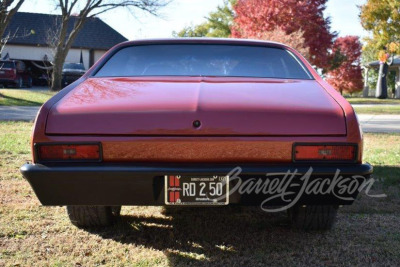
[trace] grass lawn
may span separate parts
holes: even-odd
[[[380,99],[369,97],[370,98],[352,97],[346,97],[346,101],[347,100],[352,104],[399,104],[400,106],[400,99]]]
[[[376,106],[372,106],[360,107],[361,106],[354,107],[354,110],[359,114],[393,114],[400,115],[400,105],[393,105],[389,106],[381,105],[374,105]]]
[[[0,122],[0,266],[153,266],[222,265],[245,266],[264,266],[265,264],[277,266],[300,265],[322,266],[355,265],[396,266],[400,261],[400,235],[399,230],[400,221],[400,135],[390,134],[365,134],[365,160],[375,165],[375,176],[379,181],[374,186],[377,193],[386,192],[388,198],[376,199],[363,195],[351,206],[342,208],[339,213],[337,224],[333,230],[325,233],[305,233],[289,229],[285,213],[270,214],[261,212],[259,208],[236,208],[183,210],[180,214],[166,215],[160,207],[123,207],[122,218],[115,226],[104,230],[94,229],[87,231],[76,228],[69,223],[64,207],[43,207],[17,169],[30,158],[29,137],[32,123],[23,122]]]
[[[0,106],[40,106],[53,96],[57,92],[51,92],[48,90],[33,90],[11,89],[0,89]]]

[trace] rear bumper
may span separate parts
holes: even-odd
[[[373,170],[372,166],[368,164],[325,166],[317,165],[313,166],[305,165],[273,165],[269,166],[256,164],[228,165],[223,164],[215,165],[198,164],[194,165],[157,164],[123,165],[110,164],[63,166],[46,166],[38,164],[26,164],[20,168],[22,173],[29,182],[37,196],[43,205],[164,205],[164,175],[178,175],[182,174],[199,175],[203,174],[226,175],[237,166],[241,166],[240,183],[244,185],[248,181],[252,179],[259,179],[263,182],[269,179],[279,179],[283,185],[289,184],[285,191],[295,192],[300,191],[306,181],[305,176],[312,166],[312,171],[307,180],[308,184],[317,179],[327,179],[332,184],[343,178],[350,178],[361,182],[369,178]],[[326,193],[319,193],[308,195],[304,193],[298,201],[299,204],[330,204],[345,205],[353,203],[353,199],[343,199],[337,197],[337,191]],[[272,195],[268,193],[244,193],[234,192],[230,198],[230,203],[245,205],[258,205]],[[277,206],[288,204],[278,196],[267,205]],[[358,191],[342,195],[353,198],[357,197]],[[231,178],[230,188],[234,187],[240,180]],[[287,173],[296,173],[290,181]],[[295,186],[300,182],[301,186]],[[277,194],[282,192],[278,190]]]

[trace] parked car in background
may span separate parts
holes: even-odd
[[[66,63],[63,65],[62,76],[62,85],[65,86],[66,86],[74,82],[82,76],[86,71],[83,64],[81,63]]]
[[[32,87],[32,78],[29,69],[27,69],[23,61],[13,60],[4,60],[0,62],[0,82],[4,87],[13,86],[20,88],[24,86],[28,87],[28,88]]]
[[[170,207],[244,205],[262,205],[269,199],[268,205],[289,208],[289,215],[295,228],[325,230],[332,227],[339,205],[351,205],[359,191],[344,191],[339,198],[336,189],[338,169],[344,177],[368,178],[372,172],[372,166],[362,162],[363,139],[356,115],[351,105],[316,73],[310,64],[295,50],[282,44],[262,41],[227,39],[197,39],[185,38],[125,42],[113,48],[76,83],[67,87],[44,104],[36,119],[32,139],[33,163],[26,164],[20,169],[43,205],[66,205],[71,222],[81,227],[110,225],[118,215],[122,205],[164,205]],[[256,180],[273,188],[285,180],[289,183],[280,189],[288,188],[294,193],[276,197],[273,190],[251,191],[234,190],[238,184],[252,184]],[[297,186],[308,181],[319,182],[323,178],[331,191],[312,189],[312,195],[303,195]],[[297,195],[293,206],[287,206]],[[288,179],[288,173],[296,173]],[[238,166],[241,171],[237,177]]]

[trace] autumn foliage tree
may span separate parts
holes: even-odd
[[[385,50],[387,45],[392,42],[400,42],[400,1],[396,0],[367,0],[365,4],[360,7],[360,15],[361,23],[364,29],[370,32],[369,38],[365,38],[365,43],[363,51],[363,59],[364,63],[377,60],[379,59],[378,55],[380,51]],[[379,68],[379,75],[373,69],[370,77],[372,81],[371,86],[376,86],[379,79],[377,78],[383,76],[383,68]],[[395,79],[393,73],[389,72],[387,82],[389,86],[394,89],[395,87]],[[387,90],[386,86],[384,90]]]
[[[344,37],[340,37],[335,40],[332,51],[334,53],[339,52],[343,57],[341,64],[336,68],[332,70],[327,73],[327,81],[337,90],[338,90],[342,95],[344,91],[352,93],[362,90],[363,87],[362,72],[360,65],[361,55],[361,50],[362,46],[358,36],[348,36]]]
[[[330,31],[330,18],[324,18],[323,11],[325,10],[327,0],[305,0],[301,1],[295,0],[239,0],[234,7],[235,14],[234,25],[232,28],[232,37],[243,38],[252,38],[261,39],[265,33],[278,30],[284,32],[288,35],[301,31],[304,42],[304,48],[308,49],[309,53],[309,61],[316,66],[324,69],[329,67],[330,61],[330,54],[329,52],[336,34]]]
[[[372,38],[368,39],[368,44],[373,46],[379,49],[383,49],[387,44],[391,42],[400,40],[400,1],[396,0],[368,0],[365,4],[360,7],[361,11],[360,17],[362,26],[366,30],[372,32]]]
[[[310,58],[310,55],[309,48],[305,46],[304,32],[300,30],[288,34],[280,28],[274,29],[276,30],[261,33],[256,36],[258,37],[252,37],[250,38],[255,38],[257,39],[278,42],[285,44],[295,49],[299,52],[306,58]]]

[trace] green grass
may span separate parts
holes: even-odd
[[[10,89],[0,89],[0,106],[40,106],[53,96],[56,92],[51,92],[48,90],[32,90]]]
[[[299,265],[322,266],[364,265],[395,266],[400,262],[400,236],[398,230],[400,223],[400,172],[400,134],[365,134],[365,149],[364,158],[375,166],[375,177],[379,179],[375,186],[377,191],[388,193],[388,198],[376,199],[362,196],[352,206],[342,208],[339,213],[336,228],[325,233],[306,233],[289,229],[286,213],[264,213],[258,208],[235,207],[204,209],[191,209],[179,210],[169,213],[158,207],[123,207],[121,219],[112,228],[83,230],[71,225],[63,207],[45,207],[41,206],[34,193],[19,172],[19,167],[31,158],[29,142],[32,123],[24,122],[0,122],[0,266],[189,266],[288,266]]]
[[[363,104],[368,105],[374,105],[376,106],[354,107],[355,111],[359,114],[400,114],[400,99],[386,99],[368,98],[364,98],[356,97],[352,98],[350,97],[345,98],[352,104],[356,104],[361,105]]]
[[[369,97],[370,98],[352,97],[346,97],[346,100],[350,102],[352,104],[399,104],[400,106],[400,99],[380,99]]]
[[[381,105],[375,105],[377,106],[359,107],[355,107],[354,110],[359,114],[387,114],[400,115],[400,105],[385,106]]]
[[[29,142],[29,138],[32,127],[32,123],[18,122],[0,122],[0,155],[8,153],[15,154],[28,154],[30,149]]]
[[[364,148],[364,161],[371,163],[374,167],[374,175],[383,181],[385,185],[393,185],[400,186],[400,134],[374,134],[370,133],[365,135]]]

